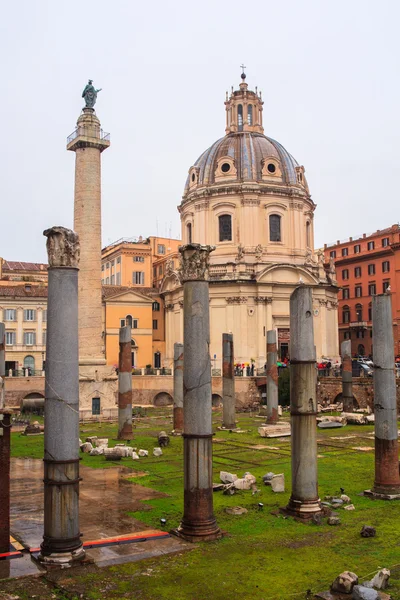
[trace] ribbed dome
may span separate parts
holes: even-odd
[[[194,166],[198,171],[197,186],[215,184],[215,174],[219,160],[223,157],[229,157],[234,160],[237,171],[236,181],[262,181],[263,159],[271,158],[279,161],[282,180],[287,185],[298,185],[298,180],[296,172],[297,162],[280,143],[260,133],[252,132],[245,132],[241,133],[231,133],[218,140],[199,157]],[[186,183],[186,191],[189,186],[189,177]]]

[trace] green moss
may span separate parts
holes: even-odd
[[[247,470],[257,477],[259,492],[244,491],[232,496],[225,496],[220,492],[214,494],[214,508],[218,524],[227,533],[221,541],[196,545],[192,551],[88,572],[84,570],[67,572],[63,582],[64,588],[71,591],[82,590],[85,598],[165,600],[216,600],[234,597],[270,600],[305,598],[307,590],[314,592],[325,590],[341,570],[353,570],[363,581],[380,567],[400,564],[399,542],[400,536],[399,502],[372,501],[359,493],[371,486],[374,474],[374,453],[354,450],[361,446],[373,446],[373,426],[349,426],[341,430],[318,430],[319,476],[319,496],[339,494],[342,487],[356,506],[354,511],[338,510],[342,523],[339,527],[305,525],[272,513],[287,503],[290,493],[290,439],[262,439],[256,429],[264,421],[248,414],[238,415],[239,426],[249,432],[240,435],[217,430],[221,416],[219,411],[214,416],[215,435],[213,446],[214,481],[219,481],[219,470],[226,470],[241,476]],[[149,450],[150,456],[132,464],[132,459],[124,459],[118,464],[145,471],[147,475],[131,480],[165,493],[168,497],[146,500],[144,509],[132,513],[134,517],[154,528],[160,528],[160,517],[167,518],[167,530],[179,525],[183,509],[183,476],[182,437],[171,437],[170,444],[159,458],[152,457],[158,431],[172,428],[168,411],[157,418],[150,414],[138,422],[132,446]],[[43,437],[27,437],[12,433],[12,455],[43,458]],[[109,437],[111,446],[116,443],[116,424],[84,424],[81,428],[82,439],[90,435]],[[270,487],[264,486],[261,477],[268,471],[285,473],[287,492],[275,495]],[[97,469],[113,466],[101,457],[92,457],[81,454],[83,464]],[[390,592],[394,599],[400,598],[400,567],[393,567]],[[360,532],[363,524],[374,525],[378,531],[375,538],[361,539]],[[225,514],[225,507],[243,505],[249,513],[238,517]],[[356,437],[342,440],[335,438],[349,435]],[[263,502],[264,508],[259,511],[258,502]]]

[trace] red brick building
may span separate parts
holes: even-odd
[[[372,340],[372,327],[371,306],[372,296],[389,291],[392,295],[393,321],[395,348],[395,354],[400,356],[400,226],[396,224],[386,229],[377,231],[372,234],[364,234],[358,238],[353,238],[324,246],[325,260],[333,259],[335,264],[337,280],[341,290],[339,294],[339,312],[338,316],[339,330],[339,345],[343,340],[351,339],[353,355],[373,355]]]

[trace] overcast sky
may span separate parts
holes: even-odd
[[[193,1],[57,0],[3,0],[0,28],[1,72],[1,218],[0,255],[9,260],[46,261],[44,229],[53,225],[73,226],[74,153],[66,151],[66,136],[72,132],[84,103],[80,95],[89,77],[100,91],[95,109],[105,131],[111,132],[111,147],[102,154],[103,245],[122,237],[181,234],[177,206],[180,202],[188,170],[201,153],[225,132],[225,91],[240,83],[240,63],[245,62],[249,87],[263,90],[265,134],[281,142],[305,169],[313,199],[317,204],[315,219],[316,245],[379,229],[398,222],[399,134],[399,33],[400,3],[396,0],[268,0],[249,2],[209,0]]]

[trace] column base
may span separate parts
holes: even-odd
[[[390,500],[400,500],[400,487],[397,491],[392,488],[385,491],[382,490],[376,491],[373,489],[364,491],[364,496],[370,497],[371,499]]]
[[[309,520],[315,515],[323,513],[319,498],[315,500],[308,501],[304,501],[296,500],[291,497],[288,504],[285,508],[281,508],[280,512],[286,515],[291,516],[299,520],[307,522]]]
[[[102,357],[79,357],[79,366],[103,366],[107,364],[107,362],[103,355]]]
[[[191,543],[206,541],[214,541],[222,538],[223,535],[217,524],[215,519],[211,521],[203,523],[198,526],[183,523],[177,528],[170,531],[170,533],[182,539]]]
[[[82,544],[80,547],[72,551],[64,552],[57,552],[49,554],[43,555],[41,551],[37,559],[46,566],[53,566],[66,567],[81,561],[85,560],[86,553]]]

